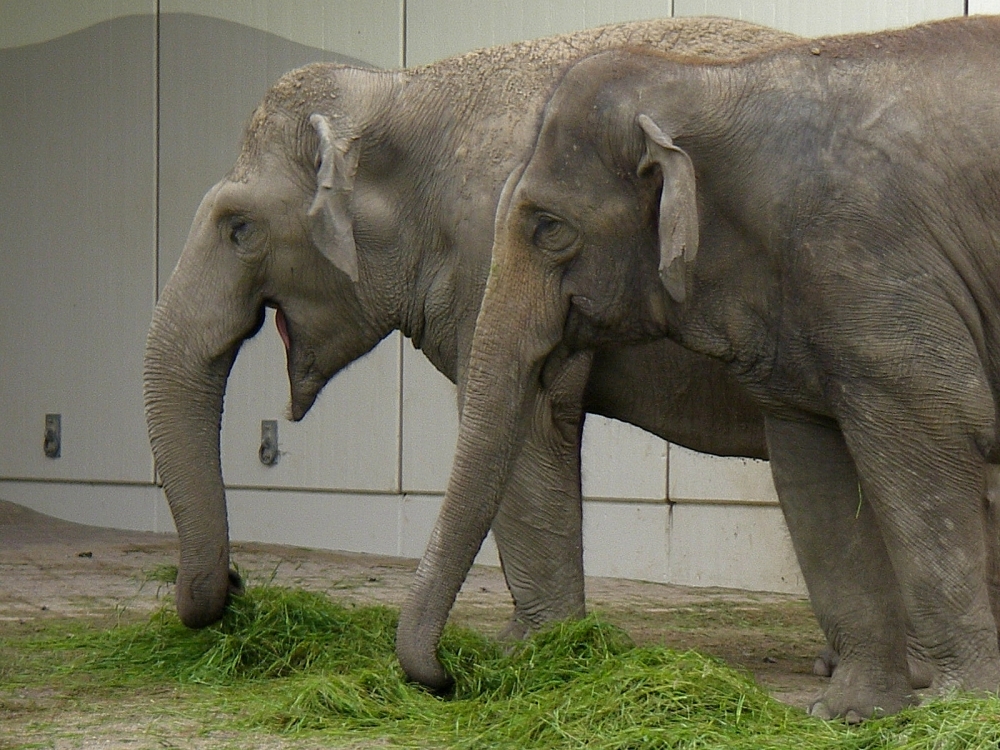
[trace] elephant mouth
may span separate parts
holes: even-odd
[[[294,334],[290,328],[288,319],[281,308],[275,304],[275,326],[285,349],[290,391],[290,400],[289,417],[294,421],[300,421],[310,410],[328,379],[317,370],[314,353],[296,346]]]
[[[564,340],[571,348],[584,348],[594,345],[601,337],[601,330],[599,325],[595,324],[595,312],[596,308],[592,300],[584,296],[574,295],[571,299],[564,327]]]
[[[580,295],[575,295],[571,298],[564,328],[564,342],[573,349],[587,349],[603,346],[615,346],[641,344],[663,337],[666,333],[664,326],[659,323],[647,320],[642,316],[624,316],[613,313],[590,298]]]
[[[287,356],[290,351],[291,345],[288,329],[287,320],[281,308],[279,306],[276,310],[275,320],[278,333],[283,343]]]

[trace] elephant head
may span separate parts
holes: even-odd
[[[351,205],[360,149],[354,123],[329,109],[338,96],[335,72],[345,77],[379,74],[314,65],[291,74],[273,87],[252,118],[235,169],[204,196],[176,268],[158,300],[148,337],[144,365],[145,412],[152,449],[179,535],[180,559],[176,595],[179,616],[186,625],[199,628],[220,619],[230,590],[240,582],[229,570],[228,526],[220,458],[220,428],[226,380],[242,343],[259,331],[267,307],[275,308],[277,325],[286,348],[293,420],[304,416],[329,378],[345,365],[370,350],[392,327],[385,317],[372,314],[374,293],[368,271],[358,260],[354,238],[355,226]]]
[[[533,420],[542,419],[583,385],[573,372],[584,366],[586,352],[598,346],[647,341],[675,330],[679,306],[688,294],[689,266],[698,248],[698,217],[692,163],[649,118],[622,118],[623,109],[610,103],[602,110],[579,108],[580,117],[550,117],[563,109],[559,92],[550,103],[532,156],[507,181],[498,207],[492,265],[472,345],[455,460],[442,510],[400,622],[396,651],[409,677],[440,691],[450,684],[435,655],[436,644],[456,595],[498,507],[511,459]],[[586,78],[570,74],[557,92],[588,85]],[[596,136],[594,118],[605,119]]]

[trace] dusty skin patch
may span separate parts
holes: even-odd
[[[113,618],[123,611],[127,617],[141,617],[173,594],[169,587],[149,578],[159,569],[176,563],[176,536],[112,530],[67,523],[0,500],[0,637],[30,630],[32,624],[47,618]],[[588,607],[629,632],[638,643],[704,651],[750,672],[779,699],[804,708],[821,690],[825,680],[811,674],[813,660],[824,643],[806,602],[797,597],[718,589],[700,589],[617,579],[587,578]],[[211,726],[186,716],[172,691],[111,702],[61,695],[57,689],[26,694],[4,688],[0,665],[0,750],[23,748],[142,750],[149,748],[310,748],[330,745],[255,732],[238,735],[213,732]],[[340,600],[400,606],[404,599],[417,562],[398,558],[319,551],[287,546],[235,543],[233,559],[252,583],[269,581],[324,592]],[[498,632],[511,613],[511,602],[499,569],[475,567],[461,592],[451,621],[491,634]],[[350,746],[376,749],[377,742]]]

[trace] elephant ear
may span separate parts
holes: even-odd
[[[687,298],[687,265],[695,260],[698,248],[699,230],[694,167],[688,155],[674,144],[669,136],[647,115],[639,114],[638,123],[644,132],[645,150],[638,167],[638,173],[643,176],[656,164],[662,172],[663,184],[659,207],[658,232],[660,247],[659,273],[661,281],[672,298],[680,304]]]
[[[309,120],[319,136],[317,180],[316,194],[307,215],[310,237],[314,244],[335,266],[346,274],[354,281],[358,281],[358,261],[349,204],[359,160],[360,146],[356,139],[336,138],[327,118],[319,114],[312,114]]]

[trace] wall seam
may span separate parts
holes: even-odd
[[[154,311],[158,300],[160,291],[161,227],[161,177],[160,168],[161,146],[161,0],[156,0],[154,26],[154,166],[153,249],[153,282],[152,299]],[[156,487],[158,480],[155,459],[150,452],[150,483]],[[154,509],[154,524],[159,524],[159,520]]]
[[[156,0],[155,17],[155,63],[154,86],[154,137],[155,141],[154,166],[154,259],[155,263],[154,272],[154,302],[158,301],[160,285],[160,222],[161,182],[160,167],[161,145],[160,141],[161,119],[161,0]]]
[[[404,445],[404,400],[405,394],[404,351],[404,337],[401,332],[397,334],[398,378],[397,427],[397,455],[396,478],[396,492],[404,495],[403,457]]]
[[[407,0],[400,0],[400,9],[401,17],[400,21],[401,31],[401,41],[400,58],[402,67],[408,67],[407,52],[407,19],[408,13]]]

